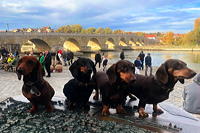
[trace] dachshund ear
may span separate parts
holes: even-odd
[[[89,62],[92,67],[93,73],[94,74],[96,74],[96,68],[93,61],[91,59]]]
[[[73,63],[69,68],[69,69],[71,73],[74,78],[76,78],[80,75],[78,75],[79,67],[77,63],[77,61],[73,62]]]
[[[43,79],[42,74],[42,66],[40,62],[38,60],[36,64],[37,80],[42,80]]]
[[[117,78],[116,68],[116,64],[113,64],[106,72],[111,83],[112,83],[116,82]]]
[[[19,72],[18,74],[18,71],[17,71],[20,64],[19,61],[16,67],[16,73],[18,77],[18,78],[20,81],[22,76]]]
[[[158,69],[156,72],[156,76],[157,80],[161,81],[164,85],[165,84],[168,82],[168,73],[167,72],[164,64],[162,64]]]

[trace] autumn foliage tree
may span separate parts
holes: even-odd
[[[83,29],[81,25],[77,24],[73,25],[68,25],[59,27],[56,31],[57,32],[70,33],[80,33],[82,30]]]
[[[77,24],[73,24],[75,25],[68,25],[59,27],[56,31],[55,29],[55,32],[70,33],[76,33],[91,34],[112,34],[113,32],[113,30],[108,27],[104,28],[100,27],[96,29],[97,28],[91,27],[90,27],[86,29],[84,29],[81,25]],[[120,30],[117,31],[120,33],[124,32],[123,33],[125,32],[121,30]]]
[[[171,45],[175,44],[174,33],[172,32],[168,32],[162,36],[161,39],[162,43],[166,45]]]

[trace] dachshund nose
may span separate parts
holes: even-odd
[[[136,78],[134,74],[130,74],[129,76],[130,82],[134,82],[136,79]]]
[[[22,74],[23,74],[23,69],[22,68],[18,68],[17,71],[17,73]]]
[[[136,79],[137,78],[133,75],[131,78],[131,80],[133,83]]]
[[[92,73],[92,69],[90,67],[87,71],[90,73]]]
[[[191,74],[193,78],[197,73],[193,71],[192,70]]]

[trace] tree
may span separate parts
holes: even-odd
[[[112,32],[112,30],[108,27],[107,27],[104,29],[106,35],[107,34],[111,34]]]
[[[113,33],[116,34],[123,34],[125,32],[123,30],[117,29],[119,30],[114,30]]]
[[[86,30],[87,35],[88,34],[92,34],[95,33],[96,29],[96,28],[91,27],[87,29]]]
[[[96,29],[95,33],[100,34],[104,34],[105,32],[103,28],[100,27]]]
[[[174,37],[174,33],[172,32],[167,32],[161,39],[164,44],[169,45],[173,45],[175,40]]]
[[[72,33],[81,33],[82,29],[82,26],[80,24],[76,24],[74,25],[70,25],[70,27],[72,31]]]
[[[72,32],[70,25],[65,25],[67,26],[62,26],[55,31],[57,32],[69,33],[73,33]]]
[[[136,35],[140,36],[144,36],[146,34],[143,32],[136,32]]]

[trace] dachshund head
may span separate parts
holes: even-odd
[[[114,83],[118,81],[119,80],[123,81],[127,83],[129,83],[133,81],[135,81],[136,77],[135,76],[135,68],[134,64],[129,61],[125,60],[121,60],[119,61],[115,64],[114,64],[108,69],[106,73],[107,73],[108,76],[110,81],[112,82],[110,83]]]
[[[189,68],[188,68],[186,63],[180,60],[176,59],[170,59],[166,61],[158,68],[158,69],[156,73],[156,78],[159,80],[164,84],[168,83],[170,77],[171,77],[175,80],[177,80],[181,82],[182,84],[184,83],[184,79],[189,79],[195,76],[196,74],[196,72],[195,72]]]
[[[42,67],[39,61],[33,56],[25,56],[21,58],[18,63],[16,68],[16,72],[19,80],[21,80],[21,77],[23,74],[24,78],[27,77],[32,78],[34,80],[40,80],[42,77]]]
[[[80,58],[74,62],[70,67],[69,69],[73,77],[75,78],[79,77],[79,76],[80,73],[85,74],[89,74],[87,73],[91,74],[93,71],[94,75],[96,73],[96,69],[94,63],[91,59],[85,58]]]

